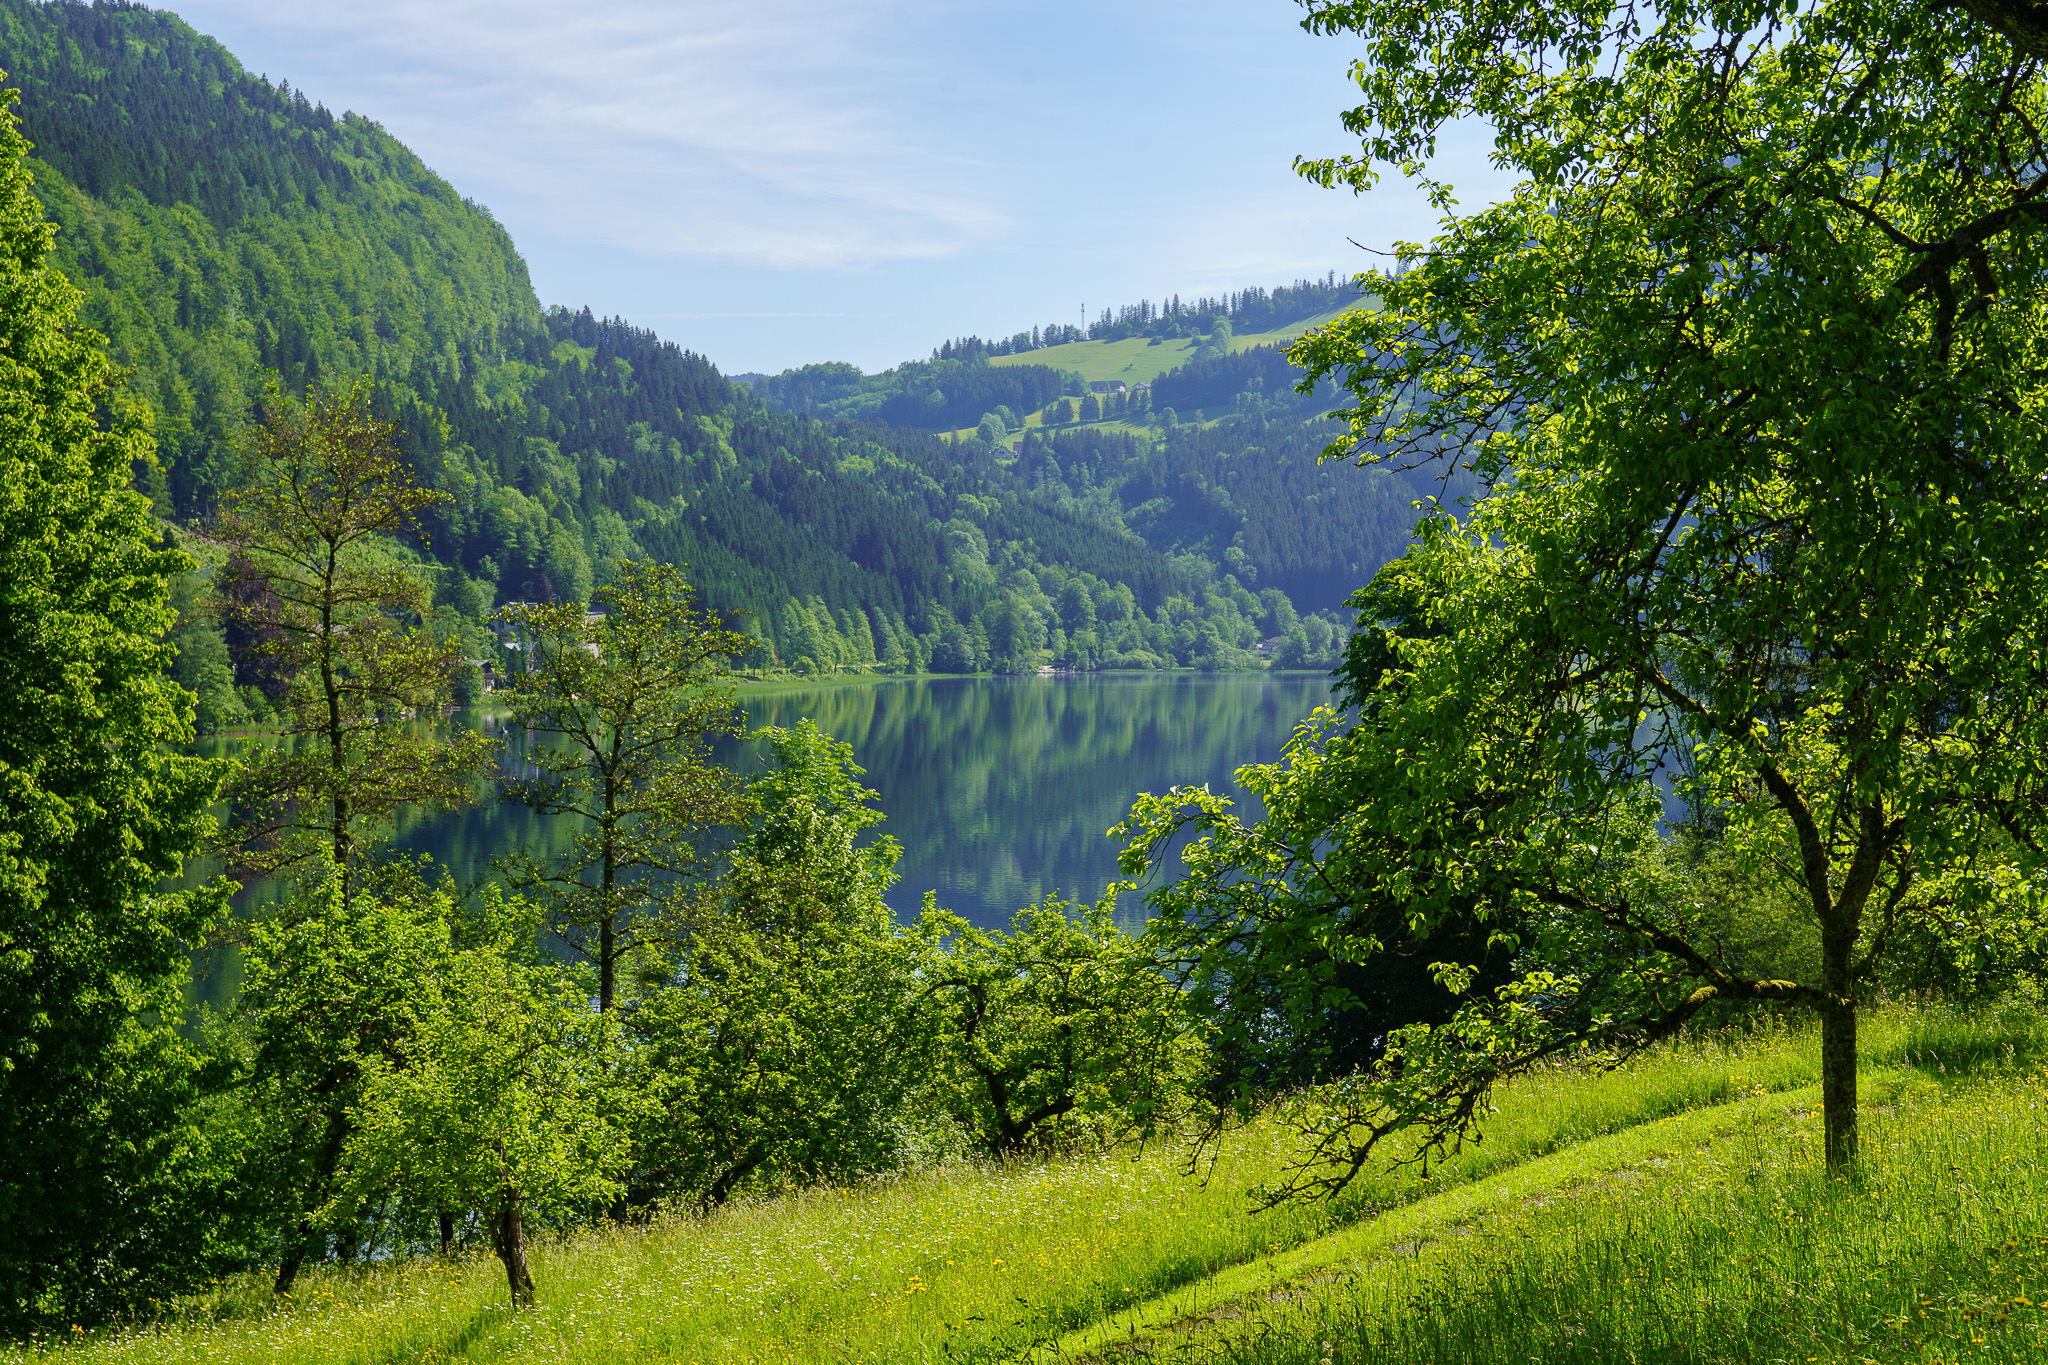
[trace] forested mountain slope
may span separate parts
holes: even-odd
[[[1025,445],[936,435],[1054,399],[1072,378],[1043,365],[989,366],[985,347],[962,344],[892,391],[825,417],[771,406],[697,355],[620,321],[540,305],[508,233],[365,116],[332,114],[303,93],[246,72],[227,51],[168,14],[131,4],[0,0],[0,58],[37,151],[36,190],[58,228],[56,258],[132,378],[126,399],[153,409],[162,466],[142,476],[163,517],[201,527],[234,475],[235,452],[269,378],[287,390],[367,376],[383,412],[401,427],[421,481],[450,495],[431,516],[421,553],[445,566],[436,600],[441,627],[489,648],[478,623],[502,601],[584,597],[617,557],[647,555],[686,563],[710,604],[741,616],[760,644],[749,666],[798,669],[1253,666],[1258,642],[1280,637],[1282,662],[1330,659],[1338,631],[1305,628],[1300,613],[1335,612],[1344,594],[1405,541],[1410,488],[1313,463],[1328,431],[1274,420],[1273,402],[1233,403],[1247,414],[1221,426],[1035,434]],[[1280,361],[1270,352],[1180,381],[1236,393]],[[1217,312],[1266,316],[1276,299],[1250,290]],[[820,401],[845,376],[813,366]],[[1287,305],[1326,303],[1330,281]],[[201,718],[234,711],[222,694]],[[195,635],[193,658],[220,650]],[[833,403],[784,403],[829,414]]]
[[[266,368],[294,391],[321,377],[366,374],[400,385],[432,369],[481,368],[503,392],[516,378],[504,369],[504,337],[537,326],[540,309],[511,239],[480,206],[465,201],[373,122],[357,115],[337,118],[299,92],[246,73],[228,52],[171,17],[136,6],[0,0],[0,64],[22,95],[19,111],[37,148],[37,193],[58,225],[55,260],[86,296],[82,318],[109,337],[116,361],[136,370],[130,391],[154,407],[167,482],[156,491],[162,510],[185,518],[208,509],[228,475],[224,461]]]

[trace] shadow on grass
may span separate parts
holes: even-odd
[[[435,1365],[460,1359],[482,1338],[488,1329],[503,1321],[511,1311],[503,1306],[493,1305],[478,1309],[459,1329],[436,1340],[426,1341],[416,1338],[376,1357],[365,1359],[365,1365]]]
[[[1946,1086],[1972,1078],[2036,1067],[2048,1061],[2048,1022],[2039,1010],[2021,1003],[1996,1003],[1974,1010],[1954,1006],[1925,1010],[1907,1032],[1897,1061]]]

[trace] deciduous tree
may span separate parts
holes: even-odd
[[[440,703],[462,662],[458,647],[436,641],[424,622],[431,591],[396,548],[417,531],[417,515],[444,496],[419,487],[398,454],[393,427],[373,414],[366,385],[313,394],[301,405],[273,389],[251,441],[248,481],[223,497],[215,532],[234,550],[217,592],[218,610],[287,682],[276,710],[276,743],[252,749],[234,783],[238,862],[268,873],[326,858],[340,871],[345,900],[361,858],[400,807],[470,802],[490,749],[483,735],[460,727],[443,733],[403,722]]]
[[[1179,988],[1164,972],[1149,945],[1125,934],[1114,922],[1112,898],[1084,908],[1049,899],[1018,913],[1008,933],[987,933],[948,916],[949,939],[927,971],[929,992],[942,1011],[940,1042],[941,1104],[981,1148],[998,1157],[1077,1140],[1120,1141],[1146,1138],[1181,1117],[1199,1079],[1202,1051]]]
[[[411,865],[395,864],[376,869],[355,896],[344,899],[337,869],[300,887],[287,911],[249,927],[243,955],[244,983],[230,1010],[212,1022],[216,1059],[233,1073],[219,1106],[222,1145],[236,1153],[226,1193],[257,1254],[275,1257],[275,1293],[290,1294],[308,1257],[319,1259],[332,1235],[355,1219],[356,1207],[347,1197],[344,1151],[355,1134],[371,1068],[401,1061],[409,1042],[417,994],[436,989],[451,969],[456,924],[448,896],[429,887]]]
[[[1339,375],[1352,393],[1350,453],[1372,463],[1466,463],[1491,491],[1467,511],[1431,507],[1413,552],[1382,575],[1420,618],[1391,625],[1369,724],[1326,721],[1270,780],[1315,814],[1277,863],[1198,855],[1193,874],[1223,885],[1248,875],[1295,887],[1342,872],[1303,931],[1361,945],[1380,933],[1421,937],[1458,922],[1495,928],[1522,954],[1516,980],[1467,998],[1450,1022],[1391,1035],[1388,1064],[1340,1089],[1303,1185],[1334,1188],[1396,1132],[1438,1151],[1468,1133],[1497,1079],[1574,1049],[1624,1049],[1672,1032],[1717,1000],[1805,1006],[1820,1016],[1827,1163],[1844,1168],[1856,1154],[1856,1014],[1869,982],[1908,925],[1943,932],[2030,910],[2043,839],[2048,607],[2048,447],[2041,441],[2048,193],[2040,58],[1976,15],[2011,10],[1830,0],[1784,7],[1701,0],[1657,7],[1477,0],[1314,2],[1308,27],[1363,38],[1358,155],[1303,164],[1313,179],[1365,189],[1390,165],[1417,175],[1449,214],[1453,195],[1420,167],[1447,120],[1474,116],[1495,126],[1497,161],[1522,181],[1500,205],[1446,222],[1434,242],[1399,247],[1414,268],[1379,284],[1382,306],[1349,314],[1296,347],[1310,379]],[[1785,878],[1806,903],[1818,971],[1798,980],[1745,971],[1661,852],[1672,824],[1701,827]],[[1170,801],[1140,812],[1147,840],[1180,821]],[[1349,918],[1392,906],[1400,920],[1346,935]],[[1208,806],[1196,821],[1234,842],[1228,815]],[[1475,984],[1469,960],[1439,974],[1458,991]]]
[[[178,1160],[183,1133],[175,1121],[193,1059],[173,1033],[188,951],[222,901],[214,890],[163,890],[205,837],[222,765],[175,752],[191,733],[191,698],[170,679],[168,581],[192,562],[166,542],[130,478],[155,460],[143,417],[105,419],[118,379],[99,336],[76,325],[79,294],[47,263],[53,233],[34,194],[11,91],[0,96],[0,1229],[0,1327],[22,1331],[44,1317],[99,1315],[205,1269],[164,1223],[163,1179]]]
[[[748,805],[736,776],[707,757],[710,736],[737,731],[741,714],[719,687],[731,658],[750,643],[702,607],[679,568],[650,562],[621,560],[610,583],[596,592],[589,615],[579,603],[516,604],[498,614],[524,652],[524,669],[509,696],[516,718],[554,741],[537,745],[527,758],[535,773],[509,782],[508,795],[546,813],[580,816],[587,823],[567,859],[552,868],[531,868],[527,881],[544,892],[557,930],[597,968],[599,1006],[608,1012],[617,1000],[619,964],[638,944],[636,923],[667,887],[707,867],[698,841],[709,829],[744,819]]]
[[[528,1224],[535,1216],[611,1200],[630,1159],[629,1136],[641,1097],[626,1082],[617,1018],[592,1010],[586,996],[554,966],[530,962],[523,943],[505,940],[451,953],[441,974],[419,982],[405,1004],[406,1032],[392,1056],[369,1059],[362,1098],[347,1144],[341,1199],[358,1200],[368,1190],[392,1186],[421,1208],[477,1210],[503,1266],[513,1308],[532,1307],[537,1293],[528,1254]]]
[[[860,840],[881,818],[846,745],[806,722],[761,733],[772,766],[753,784],[759,815],[723,877],[672,908],[661,958],[661,983],[647,991],[631,1021],[648,1090],[659,1107],[642,1134],[637,1197],[687,1198],[708,1209],[751,1185],[855,1178],[900,1165],[906,1134],[917,1126],[909,1106],[928,1089],[932,1019],[919,978],[932,953],[932,928],[904,929],[884,900],[898,852],[893,839]]]

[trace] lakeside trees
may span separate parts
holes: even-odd
[[[264,420],[250,438],[248,481],[224,494],[214,530],[231,551],[215,591],[221,617],[248,642],[246,654],[283,683],[275,708],[278,742],[246,754],[233,784],[235,860],[257,871],[274,872],[326,862],[339,871],[342,899],[369,840],[402,807],[467,803],[489,754],[484,737],[467,729],[436,737],[395,727],[388,720],[440,702],[462,661],[457,647],[434,638],[424,623],[430,591],[398,553],[398,544],[419,531],[419,514],[444,498],[418,486],[398,457],[393,427],[370,413],[368,391],[361,386],[311,394],[302,406],[273,389]]]
[[[887,836],[863,838],[884,820],[848,746],[807,721],[758,734],[767,765],[748,791],[756,815],[739,839],[722,876],[673,901],[631,1030],[642,1049],[644,1083],[658,1114],[643,1127],[633,1197],[643,1203],[661,1199],[711,1210],[743,1190],[804,1181],[848,1181],[902,1167],[907,1151],[937,1135],[927,1101],[934,1041],[919,993],[930,933],[900,924],[882,896],[895,879],[898,845]]]
[[[707,760],[708,739],[738,730],[739,710],[715,688],[731,657],[750,648],[749,641],[700,608],[681,571],[672,566],[630,560],[614,566],[612,581],[596,591],[587,614],[582,603],[515,604],[495,616],[521,654],[508,697],[514,719],[554,739],[529,753],[534,772],[510,780],[505,793],[543,813],[579,815],[586,824],[569,856],[550,867],[529,863],[522,883],[544,901],[556,933],[596,968],[599,1009],[608,1013],[616,1003],[618,967],[637,945],[636,920],[678,880],[701,874],[712,864],[700,842],[710,828],[740,824],[750,807],[734,774]]]
[[[411,1042],[413,996],[448,973],[454,925],[446,902],[405,866],[378,869],[355,896],[343,896],[341,872],[328,862],[324,874],[303,875],[281,911],[243,931],[243,987],[229,1010],[208,1022],[216,1091],[206,1109],[230,1194],[228,1221],[239,1230],[252,1258],[268,1255],[275,1264],[274,1293],[291,1294],[308,1259],[322,1259],[332,1243],[352,1255],[361,1202],[347,1164],[367,1098],[366,1083],[378,1067],[398,1060]]]
[[[527,1228],[536,1215],[569,1212],[611,1200],[631,1159],[633,1119],[645,1100],[625,1062],[617,1019],[605,1011],[592,1012],[577,982],[545,963],[531,961],[527,942],[494,936],[444,952],[438,971],[414,979],[402,1004],[405,1028],[395,1047],[368,1060],[361,1098],[347,1145],[344,1196],[359,1202],[374,1193],[418,1209],[474,1211],[505,1271],[512,1307],[533,1307],[537,1290],[527,1254]]]
[[[178,957],[220,895],[192,892],[155,902],[159,977],[121,981],[96,1087],[126,1106],[118,1115],[73,1093],[71,1129],[16,1088],[6,1118],[38,1140],[68,1132],[98,1188],[20,1257],[13,1323],[103,1316],[226,1270],[275,1266],[275,1292],[292,1294],[306,1265],[486,1242],[502,1262],[514,1307],[535,1302],[529,1232],[666,1202],[714,1206],[742,1192],[863,1176],[976,1145],[982,1133],[942,1099],[952,1051],[969,1043],[927,990],[944,924],[898,925],[884,902],[895,846],[861,837],[878,820],[846,747],[807,725],[763,736],[774,762],[750,783],[705,761],[702,740],[733,712],[716,688],[724,658],[747,643],[700,609],[679,570],[629,561],[612,565],[594,616],[571,604],[517,608],[505,622],[532,654],[513,695],[514,716],[562,737],[558,751],[509,794],[587,820],[589,833],[556,877],[571,893],[527,902],[490,887],[459,891],[379,847],[409,795],[464,799],[483,742],[461,730],[449,745],[407,717],[449,692],[453,652],[425,631],[426,591],[404,562],[410,509],[426,500],[389,457],[392,432],[345,389],[272,414],[250,487],[223,497],[237,637],[282,691],[280,749],[246,755],[247,789],[269,800],[231,808],[233,843],[297,889],[234,934],[243,952],[244,990],[193,1045],[137,1014],[177,1019]],[[1081,1066],[1053,1058],[1069,1094],[1035,1141],[1089,1136],[1124,1055],[1097,1041]],[[539,921],[548,913],[590,932],[589,969],[536,951]],[[168,759],[186,777],[190,852],[218,766]],[[1147,959],[1112,928],[1097,925],[1091,951],[1116,957],[1126,990]],[[171,626],[162,588],[181,560],[158,554],[157,631]],[[133,654],[172,707],[181,700],[146,648]],[[1154,1110],[1179,1091],[1171,1069],[1147,1093]],[[719,822],[737,830],[725,848],[694,842]],[[94,1159],[128,1143],[121,1181]],[[1038,961],[1018,959],[1025,997]]]

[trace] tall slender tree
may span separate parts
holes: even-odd
[[[719,685],[731,657],[751,644],[702,607],[680,569],[664,564],[621,560],[610,583],[596,591],[590,613],[577,603],[513,604],[497,616],[523,650],[524,666],[509,697],[516,719],[551,738],[528,756],[534,773],[508,782],[507,795],[546,813],[580,816],[587,824],[566,858],[553,867],[530,867],[527,881],[543,895],[558,933],[597,968],[600,1008],[609,1011],[617,1001],[619,965],[637,944],[637,924],[666,882],[695,875],[706,866],[698,839],[708,828],[740,822],[749,808],[742,786],[730,771],[708,760],[710,737],[738,733],[742,715]]]
[[[247,866],[267,873],[329,860],[340,871],[343,902],[349,898],[355,870],[380,830],[402,806],[459,804],[473,799],[490,747],[482,735],[462,728],[438,734],[416,720],[447,693],[460,662],[458,647],[435,640],[423,622],[431,591],[399,550],[417,532],[417,514],[446,496],[418,486],[398,452],[394,428],[372,413],[368,388],[314,392],[302,405],[273,389],[251,441],[248,481],[223,497],[215,531],[232,549],[217,597],[218,609],[288,682],[277,712],[278,744],[252,751],[231,789],[238,807],[237,856]]]

